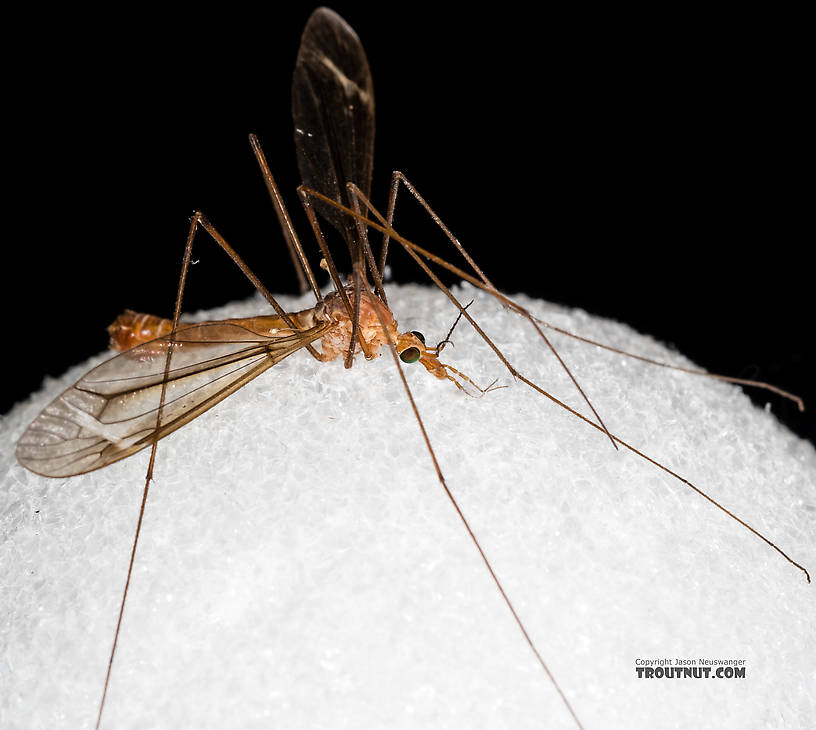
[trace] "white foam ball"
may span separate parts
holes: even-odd
[[[346,370],[339,361],[324,366],[300,351],[161,443],[103,721],[103,728],[491,728],[576,727],[529,649],[440,485],[390,356]],[[670,476],[631,454],[512,378],[465,322],[459,325],[443,359],[484,385],[498,377],[505,388],[473,400],[414,365],[405,369],[443,473],[537,647],[586,728],[811,728],[816,717],[816,588],[778,554]],[[23,470],[13,458],[13,444],[38,411],[100,358],[76,367],[2,420],[2,493],[2,728],[94,726],[141,496],[148,451],[80,478],[48,480]],[[612,432],[689,479],[811,569],[816,569],[816,455],[812,446],[792,435],[733,386],[645,365],[565,338],[552,338]],[[472,288],[461,297],[477,299],[470,311],[523,374],[582,412],[588,409],[529,325]],[[684,359],[622,325],[519,297],[535,313],[556,325],[643,355],[688,365]],[[443,338],[457,314],[436,292],[410,285],[391,289],[390,302],[403,330],[420,329],[431,343]],[[744,659],[745,679],[638,679],[638,659]],[[261,309],[257,301],[227,307],[211,316],[247,316]]]

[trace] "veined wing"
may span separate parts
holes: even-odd
[[[298,163],[303,184],[324,194],[341,204],[350,206],[346,183],[353,182],[369,197],[371,184],[375,127],[373,82],[364,50],[354,30],[335,12],[325,7],[315,10],[309,19],[303,33],[293,78],[292,107]],[[356,225],[353,219],[325,203],[313,200],[313,205],[344,237],[353,253],[357,237]]]
[[[66,477],[98,469],[133,454],[172,432],[207,410],[248,382],[289,355],[320,337],[331,327],[331,323],[320,324],[303,331],[263,336],[239,325],[220,322],[188,327],[170,336],[156,339],[120,354],[93,369],[44,409],[23,434],[17,446],[17,458],[22,465],[43,476]],[[157,420],[168,351],[172,339],[172,352],[160,425]]]

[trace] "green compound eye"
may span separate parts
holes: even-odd
[[[411,334],[413,334],[417,339],[421,341],[423,345],[426,344],[424,335],[421,332],[417,331],[412,331]]]
[[[402,361],[406,363],[413,363],[417,362],[420,358],[421,353],[418,348],[414,347],[409,347],[402,351],[399,356]]]

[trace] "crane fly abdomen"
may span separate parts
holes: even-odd
[[[123,352],[157,339],[167,337],[172,330],[172,320],[127,309],[107,329],[110,336],[109,348],[119,352]],[[197,324],[234,324],[263,337],[274,336],[282,331],[292,333],[292,328],[279,315],[263,315],[254,317],[229,319],[216,322],[212,321],[199,323],[181,322],[176,332],[181,332]],[[288,314],[300,330],[306,330],[319,322],[314,308]]]
[[[168,335],[172,330],[172,321],[153,315],[136,312],[128,309],[120,315],[116,319],[107,329],[110,338],[109,347],[114,350],[122,352],[160,337]]]

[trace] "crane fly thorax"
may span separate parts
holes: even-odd
[[[372,357],[378,356],[380,347],[393,343],[400,360],[407,364],[419,362],[434,377],[451,381],[461,390],[472,396],[458,380],[466,381],[482,394],[495,386],[495,382],[486,389],[480,388],[467,375],[440,361],[438,356],[442,343],[434,348],[427,347],[424,336],[418,331],[400,333],[395,319],[389,308],[373,294],[361,297],[359,309],[359,330]],[[321,337],[322,360],[329,361],[349,351],[353,329],[353,320],[343,299],[337,292],[331,292],[324,301],[317,304],[314,309],[316,320],[322,322],[330,321],[335,325]],[[345,290],[352,310],[354,306],[354,291],[349,287]],[[355,355],[362,350],[358,340],[354,348]]]
[[[388,307],[375,295],[362,295],[359,305],[359,331],[368,346],[372,356],[378,355],[380,346],[388,346],[389,340],[396,342],[399,336],[396,320]],[[338,356],[347,352],[350,346],[353,329],[353,321],[341,296],[333,291],[324,301],[315,307],[316,317],[320,320],[333,322],[334,326],[321,338],[322,351],[325,360],[333,360]],[[353,291],[350,287],[346,290],[353,311],[354,306]],[[362,350],[358,340],[354,350],[355,355]]]

